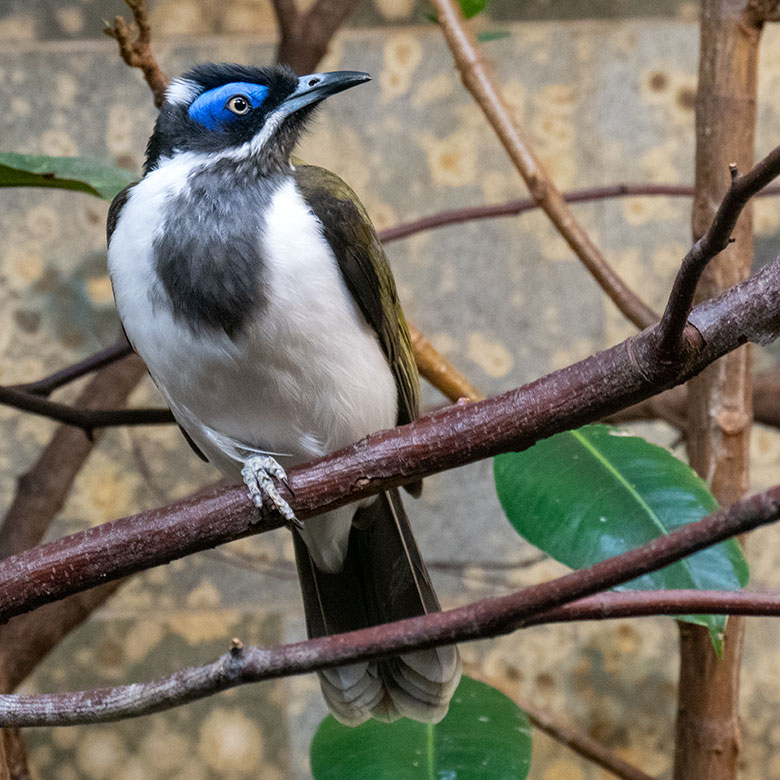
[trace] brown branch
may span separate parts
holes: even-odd
[[[156,408],[122,409],[117,410],[95,409],[84,409],[57,402],[8,387],[0,386],[0,404],[38,415],[82,429],[88,436],[92,436],[95,430],[111,426],[127,426],[169,424],[175,421],[169,409]]]
[[[714,360],[750,340],[763,340],[780,332],[780,258],[747,281],[692,311],[684,358],[675,366],[657,362],[657,327],[641,333],[605,351],[514,390],[480,402],[450,406],[406,426],[374,434],[346,449],[289,471],[289,486],[279,490],[302,520],[387,489],[503,452],[524,450],[539,439],[602,418],[615,411],[689,378]],[[202,498],[178,503],[83,531],[0,562],[0,621],[100,583],[235,539],[280,526],[278,517],[259,518],[246,499],[243,487],[223,488]]]
[[[9,739],[5,736],[6,730],[0,733],[0,780],[12,780],[9,764],[8,749],[7,743]],[[19,734],[18,729],[15,733]]]
[[[525,624],[532,616],[656,570],[708,546],[780,519],[780,486],[734,504],[729,510],[720,512],[655,539],[641,547],[593,566],[506,596],[484,599],[463,607],[346,633],[270,648],[234,646],[231,652],[209,665],[184,669],[166,678],[107,689],[71,693],[28,696],[0,695],[0,726],[58,725],[106,722],[157,712],[245,683],[288,676],[442,644],[474,640],[506,634]]]
[[[11,691],[24,681],[27,676],[63,638],[82,623],[120,587],[126,580],[117,580],[71,596],[58,603],[45,605],[32,613],[14,618],[0,628],[0,679],[4,680],[3,690]]]
[[[511,699],[525,712],[533,726],[579,755],[600,766],[608,772],[622,780],[656,780],[619,757],[588,735],[558,722],[549,714],[530,705],[525,701],[519,701],[505,682],[485,674],[480,670],[469,665],[465,669],[466,674],[498,690]]]
[[[55,390],[130,355],[133,351],[124,336],[117,344],[95,353],[83,360],[62,369],[36,381],[9,386],[13,390],[43,396],[48,396]]]
[[[681,590],[629,591],[601,593],[566,604],[544,613],[536,615],[523,623],[524,627],[557,623],[659,616],[696,615],[700,614],[780,617],[780,592],[728,591],[717,591],[682,589]]]
[[[11,780],[33,780],[28,764],[26,745],[18,728],[3,729],[1,735],[5,757],[5,766],[0,769],[0,780],[7,778]]]
[[[279,27],[280,40],[277,52],[277,62],[291,66],[298,74],[306,74],[316,69],[318,63],[326,53],[330,41],[335,33],[354,9],[359,0],[317,0],[306,14],[301,14],[297,8],[294,0],[272,0]]]
[[[746,175],[735,175],[706,233],[699,238],[683,260],[661,321],[660,346],[662,353],[670,359],[675,359],[681,347],[682,333],[686,323],[688,314],[693,304],[695,291],[702,274],[711,260],[728,246],[738,219],[750,199],[759,191],[780,174],[780,146],[771,152]]]
[[[408,324],[415,360],[421,375],[453,402],[463,399],[467,399],[471,401],[481,400],[484,396],[446,358],[434,348],[431,343],[417,327],[410,323]]]
[[[680,386],[611,415],[607,421],[618,423],[639,420],[663,419],[687,436],[687,391],[685,387]],[[780,427],[780,369],[775,368],[753,375],[753,405],[755,421],[768,426]]]
[[[746,25],[751,28],[759,28],[766,22],[773,22],[780,21],[780,3],[776,0],[748,0],[744,13]]]
[[[95,444],[77,430],[63,426],[57,432],[36,463],[19,481],[17,492],[0,528],[0,556],[7,556],[31,547],[40,541],[68,494],[75,478]],[[0,690],[12,691],[60,639],[85,618],[92,606],[105,599],[121,582],[117,581],[69,598],[55,605],[49,605],[31,615],[20,616],[0,628]],[[133,359],[104,368],[89,384],[78,399],[78,403],[87,408],[105,403],[122,403],[145,372],[139,360]],[[3,729],[2,734],[10,780],[30,780],[25,744],[17,729]]]
[[[468,207],[443,211],[392,227],[379,232],[380,240],[385,244],[422,232],[448,226],[467,223],[472,221],[502,217],[516,216],[541,207],[533,198],[519,198],[502,203]],[[569,191],[562,193],[562,198],[568,203],[579,203],[626,197],[652,197],[656,196],[689,197],[693,195],[693,187],[689,185],[657,184],[615,184]],[[780,195],[780,187],[767,187],[757,193],[757,197],[768,197]]]
[[[37,544],[44,535],[56,513],[60,510],[77,475],[96,442],[88,439],[80,430],[61,426],[31,469],[19,478],[16,494],[0,528],[0,558],[13,555]],[[140,360],[134,357],[106,368],[97,374],[80,395],[77,402],[85,411],[104,404],[122,404],[146,371]]]
[[[691,304],[700,274],[699,299],[714,296],[750,275],[753,261],[753,229],[750,209],[742,209],[751,193],[768,183],[780,169],[780,154],[774,152],[753,168],[758,80],[758,48],[761,27],[745,25],[745,0],[703,0],[701,4],[698,89],[696,103],[696,142],[695,193],[692,212],[693,237],[704,246],[700,259],[694,256],[684,262],[665,313],[666,324],[661,326],[662,348],[673,359],[676,332],[683,327],[687,307]],[[702,777],[708,780],[735,780],[740,746],[739,688],[744,622],[738,618],[727,621],[722,658],[716,655],[706,629],[688,624],[680,624],[680,659],[673,777],[677,780]],[[722,506],[727,506],[745,494],[749,484],[749,443],[752,420],[750,352],[747,346],[724,357],[689,384],[687,453],[692,467],[710,483],[711,490]],[[724,249],[711,263],[706,256]],[[745,177],[738,177],[738,170],[751,170]]]
[[[463,17],[459,4],[454,0],[432,0],[442,29],[464,84],[485,114],[527,185],[535,201],[539,203],[558,231],[610,298],[627,318],[639,327],[646,327],[657,321],[658,315],[630,290],[614,271],[577,221],[537,157],[525,133],[504,101],[496,80],[489,71],[476,38]]]
[[[81,431],[68,427],[60,427],[31,470],[19,479],[17,492],[0,528],[0,557],[7,557],[38,544],[61,508],[77,476],[96,442],[85,437]],[[74,595],[57,604],[44,607],[32,614],[16,618],[0,628],[0,680],[3,690],[13,690],[61,638],[84,620],[92,609],[102,602],[119,586],[121,581],[115,581],[81,594]],[[87,409],[97,405],[122,403],[146,372],[140,359],[134,358],[103,369],[89,384],[78,399],[78,403]]]
[[[154,103],[158,108],[162,105],[169,80],[159,67],[151,48],[151,31],[146,0],[125,0],[133,15],[134,29],[120,16],[115,17],[114,23],[104,30],[105,34],[117,41],[121,57],[127,65],[140,69],[154,96]]]

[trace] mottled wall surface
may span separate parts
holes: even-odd
[[[562,189],[624,181],[691,182],[697,30],[678,19],[690,14],[690,4],[668,4],[678,21],[514,23],[497,0],[492,21],[510,34],[487,45],[506,95]],[[359,68],[372,72],[374,82],[329,101],[300,150],[303,157],[336,170],[355,187],[380,228],[450,207],[496,202],[525,195],[525,189],[453,71],[450,57],[433,26],[399,26],[415,12],[411,1],[388,29],[353,28],[337,38],[322,69]],[[486,392],[500,392],[607,346],[631,333],[541,214],[440,229],[388,247],[407,315]],[[59,690],[145,679],[212,658],[227,648],[231,636],[263,645],[302,637],[303,625],[288,535],[282,531],[187,559],[133,578],[93,620],[70,637],[25,685],[26,690]],[[39,1],[0,8],[0,139],[10,151],[93,155],[138,170],[155,113],[143,81],[120,62],[112,43],[97,38],[96,18],[110,17],[122,4],[90,2],[52,4]],[[164,778],[306,778],[308,742],[324,710],[313,676],[239,689],[176,711],[117,725],[27,732],[37,775],[54,780]],[[670,619],[534,629],[462,648],[465,659],[504,681],[520,698],[549,709],[655,774],[670,772],[675,676],[675,627]],[[106,204],[87,196],[56,192],[1,190],[0,195],[0,383],[31,380],[112,342],[118,330],[105,269],[104,228]],[[519,541],[503,521],[491,482],[489,462],[428,479],[422,500],[408,504],[444,604],[451,606],[550,577],[563,570]],[[170,428],[110,431],[91,457],[52,532],[53,537],[180,497],[216,477]],[[577,207],[577,214],[618,271],[657,308],[689,241],[689,203],[682,198],[632,198]],[[743,710],[745,779],[778,777],[780,680],[777,622],[753,621],[748,626]],[[30,465],[54,428],[53,424],[0,407],[0,506],[8,505],[16,477]],[[163,67],[172,74],[202,60],[270,61],[273,44],[224,35],[201,40],[161,36],[157,47]],[[153,6],[161,33],[195,23],[180,9],[198,6],[206,21],[189,32],[235,32],[213,14],[245,13],[245,30],[261,29],[265,4],[159,2]],[[780,37],[769,29],[763,46],[759,152],[777,143]],[[534,780],[593,780],[607,776],[542,736],[535,737]],[[774,256],[780,246],[780,204],[766,199],[755,206],[759,263]],[[754,487],[778,482],[780,438],[768,430],[756,429]],[[769,530],[752,546],[754,584],[777,584],[777,532]],[[386,20],[393,4],[377,1],[361,11],[364,22]],[[132,397],[135,404],[160,402],[148,380]],[[481,562],[532,562],[504,572],[486,571]],[[671,430],[643,427],[656,440],[673,443]],[[759,367],[771,363],[773,351],[757,351]],[[442,402],[428,387],[426,404]]]

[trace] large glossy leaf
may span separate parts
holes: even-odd
[[[77,157],[55,157],[43,155],[25,155],[13,153],[0,153],[0,187],[40,187],[57,188],[85,192],[104,199],[110,200],[129,183],[138,178],[125,169],[96,161]]]
[[[523,537],[559,561],[573,568],[582,568],[634,548],[712,513],[719,506],[706,485],[689,467],[662,448],[609,426],[593,425],[544,439],[525,452],[503,454],[494,460],[494,473],[499,499],[512,525]],[[747,583],[748,568],[737,542],[731,539],[663,569],[635,580],[622,587],[629,589],[738,589]],[[684,619],[708,626],[717,648],[726,620],[721,616],[689,616]]]
[[[315,780],[464,780],[522,780],[527,776],[531,755],[530,725],[526,715],[506,696],[489,686],[464,677],[453,698],[447,715],[438,725],[422,724],[405,719],[389,724],[369,721],[355,728],[344,727],[329,715],[320,725],[311,745],[311,770]]]
[[[490,1],[491,0],[459,0],[461,11],[466,19],[470,19],[485,11]],[[427,14],[427,18],[435,23],[438,23],[437,15],[433,13]]]

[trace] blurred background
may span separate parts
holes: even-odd
[[[510,104],[527,131],[560,190],[621,183],[693,183],[693,120],[698,46],[697,5],[690,2],[495,0],[477,24]],[[427,4],[408,0],[364,0],[335,39],[318,70],[357,69],[372,73],[373,82],[325,104],[299,155],[338,172],[356,190],[380,230],[447,208],[502,202],[528,193],[460,81]],[[387,246],[407,316],[486,394],[509,389],[615,343],[633,333],[540,212],[430,231]],[[303,638],[305,632],[289,534],[283,530],[196,555],[136,576],[51,654],[22,687],[27,692],[99,687],[160,676],[225,653],[231,637],[266,645]],[[3,151],[96,157],[139,172],[155,113],[149,88],[102,33],[105,21],[128,11],[120,0],[4,0],[0,7],[0,146]],[[36,777],[54,780],[307,779],[310,738],[326,711],[314,675],[239,688],[186,707],[124,723],[25,732]],[[647,772],[664,777],[671,769],[677,630],[670,618],[535,628],[461,648],[464,656],[518,697],[587,732]],[[53,190],[0,190],[0,384],[30,381],[113,343],[119,332],[105,265],[105,203],[91,196]],[[406,503],[444,606],[450,607],[540,581],[565,571],[521,541],[505,521],[495,495],[489,461],[427,479],[422,499]],[[178,499],[219,476],[194,456],[174,426],[110,430],[90,457],[48,539]],[[653,306],[660,310],[679,262],[690,243],[689,198],[635,197],[575,206],[577,216],[619,274]],[[199,62],[215,59],[265,65],[275,58],[276,24],[270,0],[150,0],[154,50],[163,70],[172,76]],[[742,709],[744,778],[780,778],[780,666],[778,621],[751,619],[747,627]],[[56,429],[54,423],[0,406],[0,508],[9,506],[16,484]],[[757,157],[779,143],[780,31],[769,26],[762,43]],[[595,780],[610,776],[536,732],[531,777],[537,780]],[[752,441],[754,490],[775,483],[780,473],[780,434],[757,425]],[[780,584],[780,529],[768,530],[748,549],[754,587]],[[757,265],[773,259],[780,249],[780,201],[767,197],[754,205]],[[676,431],[661,423],[632,426],[658,443],[679,447]],[[130,398],[136,406],[162,403],[147,378]],[[754,351],[758,369],[777,362],[777,346]],[[441,395],[425,386],[426,409],[445,403]],[[78,384],[57,397],[74,399]]]

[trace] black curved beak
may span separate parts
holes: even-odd
[[[337,71],[335,72],[309,74],[299,78],[297,88],[282,104],[286,113],[290,114],[324,99],[332,95],[372,79],[368,73],[353,71]]]

